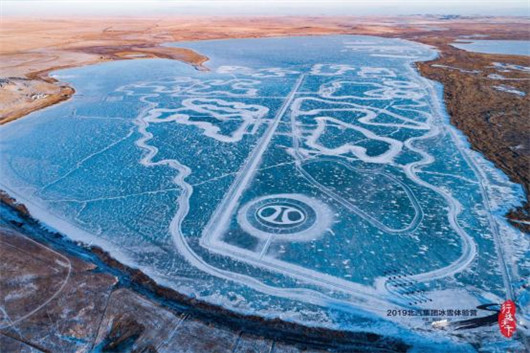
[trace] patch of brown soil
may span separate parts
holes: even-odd
[[[41,79],[15,78],[0,79],[0,124],[4,124],[8,122],[19,118],[32,112],[68,99],[74,93],[74,89],[64,84],[58,84],[53,80],[46,81]]]

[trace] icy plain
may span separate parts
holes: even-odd
[[[55,72],[55,78],[70,82],[78,91],[72,100],[36,113],[0,128],[1,144],[0,186],[26,205],[37,219],[75,240],[100,246],[125,264],[137,267],[163,284],[184,293],[238,311],[349,330],[361,329],[418,340],[447,340],[435,333],[418,335],[414,329],[431,331],[430,324],[418,318],[387,317],[392,309],[470,308],[516,296],[513,286],[528,270],[525,238],[500,218],[508,206],[518,202],[522,191],[475,152],[471,151],[462,135],[450,126],[441,101],[441,88],[417,74],[412,63],[433,58],[437,53],[429,47],[402,40],[360,36],[333,36],[178,43],[209,57],[208,72],[198,71],[182,63],[159,59],[109,63]],[[518,252],[511,244],[516,240],[521,245]]]
[[[457,48],[469,51],[482,53],[495,54],[520,55],[530,56],[530,41],[526,40],[489,40],[487,39],[481,40],[460,39],[451,44],[451,45]]]

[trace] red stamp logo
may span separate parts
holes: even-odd
[[[503,335],[508,338],[512,337],[516,329],[516,316],[515,318],[516,308],[515,303],[511,300],[506,300],[501,306],[500,311],[498,315],[498,322],[500,330]]]

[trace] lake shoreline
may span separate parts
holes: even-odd
[[[183,313],[215,327],[223,327],[230,330],[251,332],[259,340],[273,340],[289,347],[298,347],[302,349],[329,350],[348,352],[352,350],[367,349],[380,349],[391,346],[394,352],[404,352],[410,348],[410,344],[393,337],[385,337],[369,332],[354,332],[338,330],[323,327],[309,326],[283,320],[279,318],[274,319],[239,313],[214,304],[183,295],[177,291],[159,284],[141,271],[125,265],[115,259],[100,247],[87,245],[71,241],[63,235],[44,228],[38,220],[33,218],[25,206],[18,202],[3,191],[0,191],[0,208],[4,208],[3,213],[12,213],[15,217],[3,220],[8,226],[0,224],[0,236],[25,236],[65,256],[76,258],[80,261],[89,263],[93,274],[113,276],[115,283],[110,284],[114,291],[129,290],[141,296],[147,300],[172,312]],[[111,332],[107,332],[108,337],[103,340],[119,341],[120,337],[112,337]],[[108,286],[108,282],[95,281],[102,286]],[[0,328],[0,334],[5,333],[5,329]],[[54,315],[53,305],[51,311],[50,315]],[[127,335],[128,327],[123,334]]]
[[[59,68],[75,67],[116,60],[135,60],[145,58],[167,58],[182,61],[202,71],[207,58],[188,49],[164,47],[162,43],[215,39],[279,37],[288,36],[341,34],[366,35],[407,39],[435,47],[442,55],[433,61],[416,64],[421,74],[444,85],[444,100],[453,124],[466,135],[473,149],[482,153],[515,182],[522,185],[526,194],[526,200],[522,206],[508,212],[507,217],[512,225],[525,232],[530,232],[530,172],[527,167],[530,163],[530,147],[525,144],[530,128],[524,118],[524,112],[530,110],[530,95],[518,97],[500,93],[493,95],[488,89],[489,82],[484,80],[485,75],[473,77],[468,73],[487,67],[493,61],[506,61],[530,67],[530,57],[507,55],[471,53],[451,46],[453,40],[478,33],[491,39],[530,39],[530,34],[522,29],[521,19],[515,18],[508,19],[500,18],[495,26],[482,29],[480,17],[476,19],[440,21],[435,18],[427,20],[420,16],[408,19],[412,23],[408,26],[393,24],[394,18],[384,18],[389,24],[383,27],[372,24],[375,18],[305,18],[301,17],[224,19],[184,18],[182,24],[173,24],[176,18],[162,19],[157,30],[164,34],[147,32],[140,30],[151,23],[152,19],[131,19],[127,21],[128,31],[112,31],[103,20],[83,19],[64,21],[65,29],[75,32],[80,22],[93,29],[89,34],[82,33],[82,38],[89,43],[96,41],[97,45],[58,45],[63,36],[51,38],[51,46],[37,54],[31,54],[32,61],[19,63],[21,54],[27,45],[39,47],[40,43],[33,43],[28,39],[29,44],[9,43],[0,52],[0,57],[5,61],[0,68],[2,75],[14,80],[30,80],[32,86],[46,84],[50,85],[40,91],[26,89],[10,98],[12,103],[4,101],[5,111],[0,113],[0,124],[17,119],[37,110],[68,100],[74,93],[74,89],[67,84],[55,81],[47,74]],[[523,92],[530,91],[528,73],[516,73],[520,81],[509,81],[511,86]],[[491,123],[491,116],[500,116],[509,111],[509,124]],[[444,25],[444,30],[436,31],[426,30],[423,26],[426,21]],[[6,21],[18,31],[19,20],[13,18]],[[206,31],[197,31],[201,24],[211,24]],[[22,36],[32,34],[20,29]],[[468,72],[451,69],[452,66]],[[517,146],[527,146],[520,151]],[[39,62],[35,65],[35,59],[40,57]],[[477,99],[482,106],[476,106]],[[131,44],[131,35],[135,38]]]

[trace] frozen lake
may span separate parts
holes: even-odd
[[[462,40],[458,40],[450,45],[454,46],[454,47],[468,51],[491,54],[498,54],[521,55],[530,56],[530,41],[526,40],[472,40],[464,39]]]
[[[392,317],[388,310],[474,309],[482,303],[499,302],[512,293],[507,271],[518,280],[514,263],[521,255],[508,246],[517,233],[498,216],[520,196],[520,190],[471,149],[449,124],[441,99],[441,87],[419,76],[412,62],[431,59],[437,54],[427,46],[401,40],[361,36],[332,36],[177,43],[209,57],[207,73],[178,62],[163,59],[124,61],[58,71],[54,76],[73,85],[77,92],[72,99],[1,127],[0,186],[25,204],[36,218],[76,240],[101,246],[125,264],[137,267],[163,284],[187,294],[242,312],[349,330],[364,330],[403,337],[412,342],[437,342],[450,339],[429,333],[431,325],[420,317]],[[453,341],[455,352],[472,348]],[[510,254],[508,265],[496,247]],[[499,248],[498,239],[501,232],[506,242]]]

